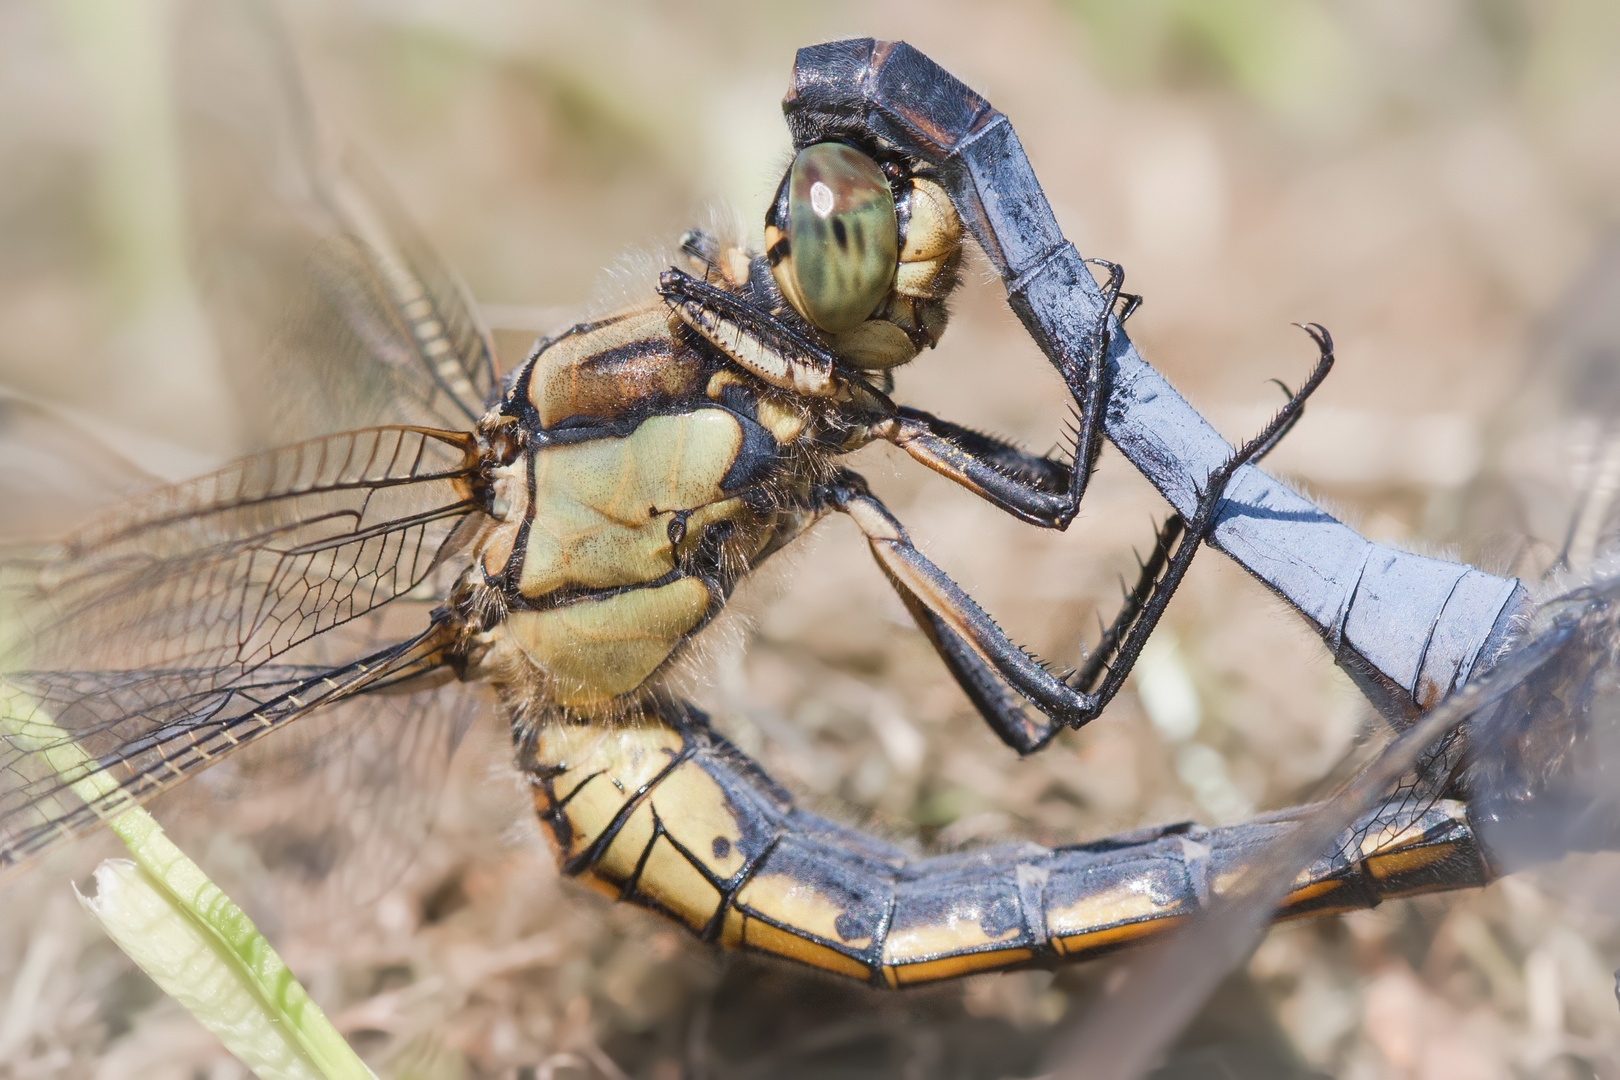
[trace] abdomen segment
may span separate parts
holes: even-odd
[[[919,860],[883,842],[795,808],[789,795],[707,726],[706,718],[686,705],[668,704],[663,714],[611,729],[593,725],[548,725],[521,748],[540,814],[555,841],[561,869],[607,895],[659,911],[721,946],[765,952],[879,985],[903,987],[979,972],[1098,956],[1176,927],[1233,882],[1239,868],[1289,825],[1283,816],[1213,830],[1190,824],[1150,830],[1089,844],[1053,849],[1025,843]],[[1493,877],[1459,802],[1442,801],[1423,811],[1381,807],[1352,829],[1344,850],[1304,871],[1277,916],[1283,918],[1369,907],[1387,898],[1486,884]]]

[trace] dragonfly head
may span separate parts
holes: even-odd
[[[880,161],[843,141],[824,141],[808,145],[795,156],[766,214],[766,257],[779,290],[799,315],[827,337],[837,358],[863,370],[885,370],[905,363],[938,341],[947,322],[946,297],[954,286],[962,248],[960,221],[944,189],[932,179],[912,173],[901,161]]]

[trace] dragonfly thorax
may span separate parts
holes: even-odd
[[[490,512],[497,521],[483,533],[472,572],[480,589],[498,595],[503,616],[491,633],[503,668],[533,682],[529,696],[575,711],[613,710],[641,690],[684,644],[717,614],[734,584],[761,557],[798,530],[821,449],[818,437],[826,426],[741,371],[657,303],[584,323],[538,345],[485,428],[516,429],[516,450],[509,463],[493,470]]]

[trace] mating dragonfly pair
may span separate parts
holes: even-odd
[[[911,47],[862,39],[801,50],[784,108],[798,154],[768,210],[763,254],[693,231],[644,303],[547,338],[506,378],[465,292],[385,198],[303,141],[314,202],[334,225],[286,334],[320,333],[300,349],[346,357],[351,384],[330,389],[389,412],[392,424],[308,441],[145,496],[8,567],[15,626],[0,744],[0,867],[23,862],[305,715],[358,702],[423,700],[458,682],[493,686],[563,871],[602,892],[664,913],[706,939],[892,987],[1103,953],[1159,934],[1207,908],[1304,815],[1302,810],[1217,830],[1182,824],[1056,850],[1021,844],[924,859],[807,812],[664,684],[670,668],[746,574],[827,514],[848,514],[950,673],[1003,741],[1024,754],[1096,716],[1116,693],[1203,542],[1225,551],[1303,614],[1373,703],[1401,729],[1418,722],[1405,782],[1338,809],[1329,838],[1289,870],[1279,916],[1350,910],[1394,896],[1484,884],[1527,848],[1544,857],[1614,839],[1604,804],[1579,783],[1585,703],[1607,690],[1607,594],[1588,589],[1488,674],[1533,607],[1519,582],[1371,543],[1253,466],[1288,429],[1332,363],[1329,336],[1311,326],[1320,361],[1273,422],[1236,452],[1135,352],[1122,326],[1132,307],[1118,267],[1084,260],[1061,233],[1007,118]],[[843,456],[882,440],[1032,525],[1063,529],[1074,517],[1106,435],[1174,507],[1121,611],[1081,667],[1060,674],[1021,649],[918,549]],[[967,240],[989,256],[1019,317],[1063,378],[1079,415],[1072,458],[1038,456],[891,400],[890,372],[938,342]],[[1515,753],[1479,761],[1463,718],[1476,714],[1521,735],[1477,741]],[[379,640],[384,615],[429,598],[432,614],[408,633]],[[1473,711],[1434,705],[1463,688]],[[87,803],[87,772],[113,781]]]

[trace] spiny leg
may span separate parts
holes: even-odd
[[[999,736],[1020,753],[1030,753],[1048,743],[1060,725],[1077,728],[1097,716],[1119,690],[1203,542],[1215,526],[1228,482],[1238,468],[1274,444],[1333,366],[1331,340],[1320,327],[1307,327],[1319,349],[1319,360],[1309,379],[1265,428],[1210,475],[1191,519],[1183,529],[1174,518],[1163,528],[1139,581],[1093,655],[1079,671],[1062,677],[1014,643],[964,591],[916,549],[902,527],[855,473],[844,471],[822,494],[830,505],[850,515],[866,535],[876,559],[960,685]],[[1044,723],[1028,719],[1017,699],[1029,702],[1045,717]]]
[[[880,152],[896,152],[935,175],[964,225],[1007,286],[1009,304],[1055,367],[1082,349],[1103,297],[1095,279],[1063,233],[1009,119],[919,51],[903,43],[861,39],[814,46],[799,51],[783,108],[796,147],[841,137]],[[1373,705],[1400,726],[1463,681],[1490,666],[1531,602],[1522,584],[1475,569],[1372,543],[1290,488],[1257,469],[1241,471],[1236,480],[1245,498],[1221,518],[1214,542],[1307,618]],[[1106,433],[1120,451],[1184,516],[1192,515],[1200,483],[1230,453],[1228,443],[1141,357],[1120,327],[1114,326],[1107,359],[1113,374]]]
[[[1270,440],[1258,449],[1250,463],[1256,464],[1267,456],[1293,429],[1303,417],[1304,410],[1300,409],[1271,436]],[[1331,352],[1333,347],[1330,334],[1318,324],[1294,324],[1306,330],[1318,344],[1319,348]],[[1295,393],[1280,379],[1269,380],[1281,390],[1285,399],[1291,399]]]
[[[1051,458],[1031,456],[992,436],[976,433],[918,410],[901,407],[869,428],[873,436],[891,442],[921,463],[1030,524],[1064,530],[1076,515],[1101,449],[1109,387],[1107,356],[1112,322],[1124,275],[1118,264],[1090,260],[1108,269],[1108,281],[1103,289],[1105,301],[1088,332],[1086,351],[1078,358],[1067,356],[1057,366],[1079,409],[1073,458],[1067,465]]]
[[[849,514],[865,534],[881,569],[966,695],[998,736],[1021,754],[1032,753],[1048,743],[1065,722],[1083,723],[1084,704],[1044,664],[1008,638],[974,600],[915,549],[901,525],[851,472],[827,492],[837,509]],[[1032,721],[1020,701],[1032,701],[1043,716]]]
[[[1069,483],[1069,467],[1051,457],[1034,455],[992,436],[902,406],[898,411],[896,426],[910,437],[912,432],[925,427],[934,445],[962,451],[974,462],[972,474],[965,470],[951,478],[977,491],[976,481],[1004,491],[1015,487],[1057,494]],[[1149,559],[1139,562],[1139,577],[1134,586],[1125,591],[1124,602],[1114,621],[1105,628],[1093,653],[1069,681],[1081,690],[1092,690],[1131,625],[1138,617],[1185,527],[1182,516],[1172,513],[1158,529]],[[993,703],[1006,696],[1005,689],[982,673],[970,673],[959,664],[948,660],[959,681],[988,718],[994,711],[1010,717],[1002,736],[1024,752],[1039,747],[1056,729],[1010,720],[1022,710],[1009,713]],[[1255,450],[1248,463],[1259,462],[1295,427],[1304,414],[1303,404]],[[1322,351],[1332,354],[1331,336],[1320,327],[1307,328]],[[942,653],[960,651],[960,645],[945,644],[939,637],[934,642]],[[918,606],[911,612],[926,629],[929,621],[917,611],[927,610]],[[1296,395],[1280,380],[1273,380],[1290,400]],[[904,446],[911,451],[924,443],[914,442]]]
[[[916,460],[1028,522],[1047,527],[1062,527],[1061,514],[1076,509],[1087,479],[1074,476],[1072,464],[1050,456],[1030,453],[1004,440],[909,407],[896,406],[893,415],[871,426],[872,433],[906,451]],[[1265,445],[1257,449],[1249,463],[1259,462],[1293,429],[1305,411],[1300,407]],[[1273,380],[1290,400],[1295,394],[1280,380]],[[1317,326],[1309,331],[1313,337],[1327,332]]]
[[[1139,560],[1139,574],[1136,584],[1125,593],[1121,607],[1114,619],[1103,631],[1093,652],[1069,680],[1083,692],[1093,689],[1109,666],[1110,659],[1116,654],[1129,630],[1140,618],[1178,541],[1185,533],[1185,523],[1179,514],[1171,514],[1156,532],[1154,545],[1147,560]]]
[[[1154,546],[1147,561],[1139,563],[1140,575],[1135,586],[1126,592],[1120,611],[1101,636],[1097,648],[1068,682],[1083,690],[1091,690],[1114,663],[1113,658],[1123,653],[1131,630],[1155,602],[1167,604],[1170,596],[1160,585],[1159,576],[1166,564],[1173,561],[1170,551],[1207,540],[1219,518],[1213,515],[1199,526],[1203,503],[1193,519],[1199,535],[1195,539],[1179,514],[1172,514],[1157,530]],[[1301,325],[1319,349],[1318,363],[1297,394],[1279,380],[1272,380],[1285,391],[1288,401],[1263,431],[1243,447],[1218,473],[1222,492],[1237,468],[1244,464],[1255,464],[1269,454],[1302,418],[1306,401],[1325,378],[1335,361],[1331,334],[1317,323]],[[1141,643],[1128,656],[1131,665],[1147,635],[1143,634]],[[1151,614],[1153,622],[1160,616]]]

